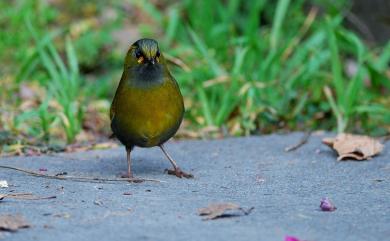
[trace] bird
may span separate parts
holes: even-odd
[[[121,177],[133,178],[133,174],[131,168],[131,153],[134,147],[159,147],[173,166],[173,170],[167,170],[169,175],[174,175],[180,178],[192,178],[193,175],[182,171],[175,161],[167,152],[164,143],[170,139],[177,131],[182,121],[185,110],[184,105],[183,97],[179,88],[178,84],[168,69],[166,60],[160,50],[158,42],[154,39],[144,38],[138,40],[131,45],[128,50],[125,58],[123,72],[112,102],[110,110],[111,129],[116,138],[126,147],[127,159],[127,174]]]

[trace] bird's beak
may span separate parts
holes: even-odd
[[[156,62],[157,61],[153,58],[152,58],[149,60],[152,65],[154,65]]]

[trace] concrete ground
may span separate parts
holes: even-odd
[[[353,240],[390,240],[390,158],[389,143],[382,154],[369,161],[358,162],[354,161],[337,162],[335,153],[321,143],[321,135],[312,136],[307,144],[295,151],[286,153],[283,148],[299,141],[303,133],[294,133],[289,135],[274,135],[258,137],[236,138],[212,141],[193,141],[171,142],[166,144],[167,149],[183,169],[195,175],[194,179],[181,179],[164,174],[164,169],[171,166],[158,148],[146,149],[136,148],[133,153],[133,172],[138,177],[158,179],[164,182],[122,183],[87,183],[39,178],[11,170],[0,169],[0,180],[7,180],[10,187],[0,189],[0,193],[27,192],[42,196],[54,196],[58,198],[45,200],[23,200],[5,199],[0,202],[0,214],[22,214],[32,226],[13,233],[0,231],[0,239],[13,240],[80,240],[250,240],[283,241],[286,236],[294,236],[304,240],[320,241]],[[46,167],[48,175],[66,171],[70,175],[105,177],[114,177],[126,169],[125,148],[116,149],[84,152],[49,156],[0,158],[0,165],[10,165],[36,171]],[[204,221],[197,213],[197,209],[219,202],[234,202],[245,208],[255,207],[248,216],[236,216]],[[329,197],[337,207],[335,212],[323,212],[318,209],[322,197]]]

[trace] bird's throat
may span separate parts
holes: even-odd
[[[159,64],[144,64],[142,65],[136,66],[128,69],[127,73],[125,73],[129,85],[139,87],[148,87],[162,84],[164,80],[163,75],[163,67]]]

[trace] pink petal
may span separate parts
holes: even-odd
[[[286,236],[285,239],[285,241],[302,241],[297,238],[292,236]]]
[[[337,209],[335,205],[331,202],[331,200],[327,198],[323,198],[321,201],[320,206],[321,210],[324,211],[335,211]]]

